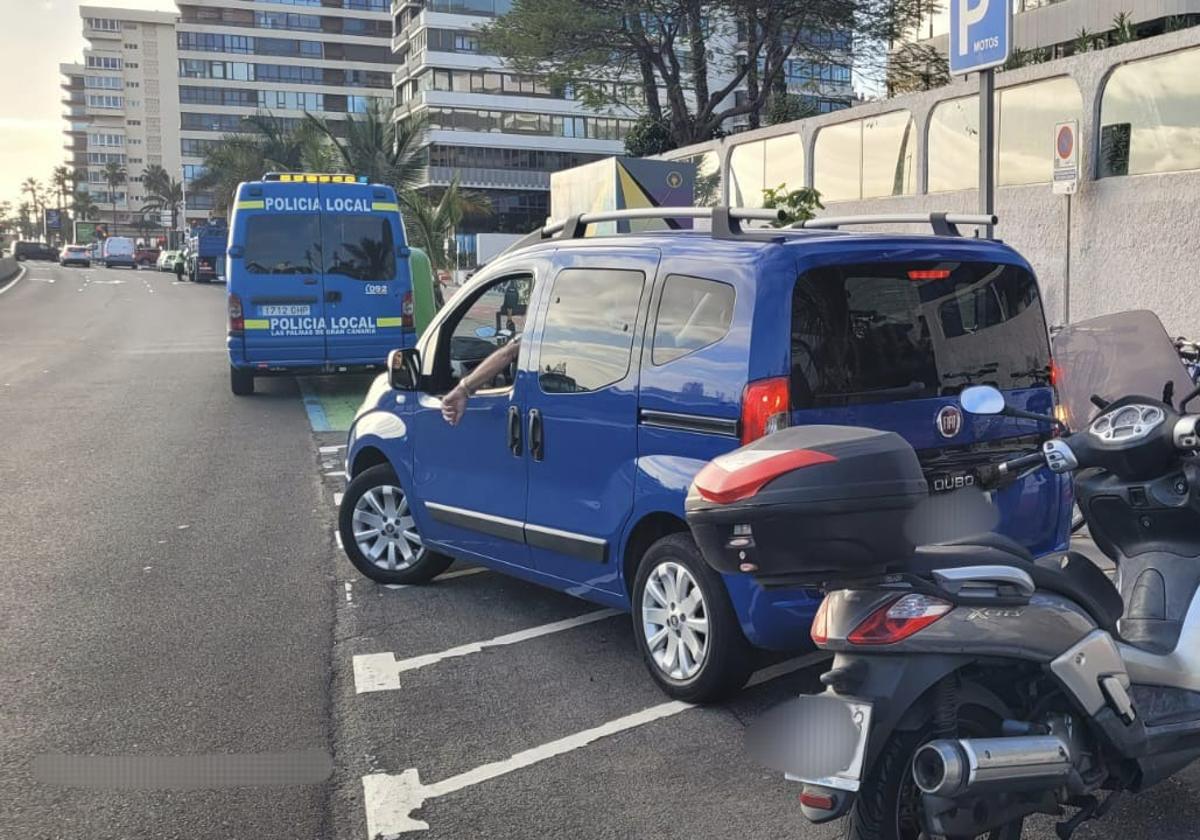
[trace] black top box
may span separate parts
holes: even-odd
[[[832,578],[868,575],[903,566],[915,549],[905,533],[905,523],[915,506],[929,495],[917,454],[903,438],[894,433],[858,427],[830,426],[803,426],[780,431],[711,461],[693,480],[686,502],[687,520],[708,563],[721,573],[750,573],[766,584],[818,585]]]

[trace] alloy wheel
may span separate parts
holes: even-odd
[[[392,485],[380,485],[367,490],[356,502],[352,519],[355,541],[360,552],[371,563],[381,569],[397,571],[409,568],[423,557],[426,550],[418,533],[405,495],[400,488]]]
[[[642,629],[651,657],[660,671],[673,680],[684,681],[692,678],[700,671],[708,655],[710,634],[708,610],[702,590],[689,570],[678,562],[666,561],[653,568],[645,584],[641,606]]]

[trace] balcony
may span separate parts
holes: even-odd
[[[85,23],[83,33],[85,38],[90,40],[101,39],[110,39],[118,41],[122,40],[122,32],[103,29],[98,29],[90,26]]]
[[[550,190],[550,173],[546,172],[508,169],[462,168],[432,166],[426,170],[426,181],[428,185],[449,185],[456,175],[462,187],[476,189]]]

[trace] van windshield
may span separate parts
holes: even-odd
[[[879,263],[819,268],[801,276],[794,287],[791,344],[791,390],[794,409],[952,396],[971,384],[989,384],[1004,390],[1050,385],[1050,359],[1047,332],[1036,281],[1028,271],[1016,266],[987,263]]]
[[[262,214],[248,217],[244,239],[244,268],[250,274],[311,274],[320,272],[320,220],[316,214]]]

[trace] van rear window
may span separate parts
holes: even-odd
[[[327,214],[321,218],[325,271],[365,281],[386,281],[394,279],[396,271],[396,258],[391,225],[387,217],[380,215]]]
[[[1028,271],[1015,266],[984,263],[870,264],[819,268],[798,277],[793,294],[791,346],[791,393],[794,408],[858,404],[954,395],[970,384],[989,384],[1005,390],[1049,384],[1050,361],[1047,331],[1036,281]]]
[[[244,268],[250,274],[311,274],[321,272],[320,252],[321,248],[320,221],[316,214],[261,214],[250,216],[247,220],[244,241]]]

